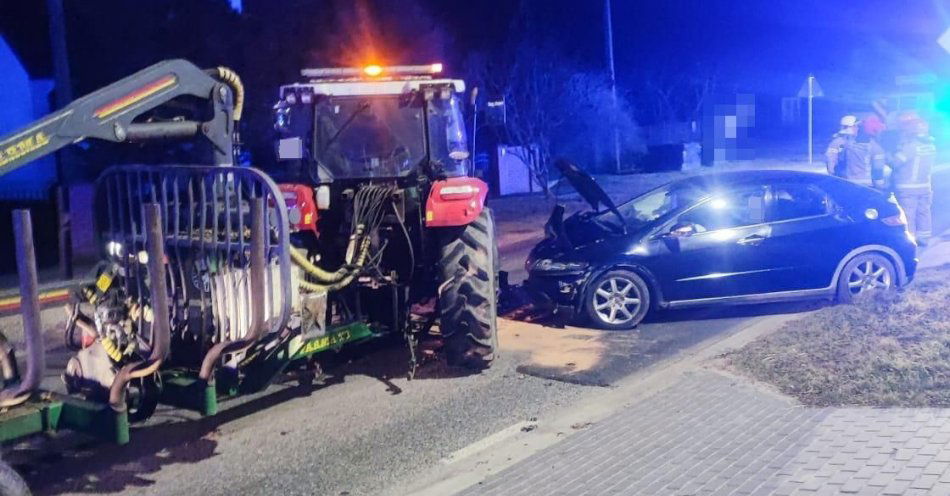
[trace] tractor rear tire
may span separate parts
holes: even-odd
[[[490,210],[486,207],[473,222],[463,227],[447,230],[441,242],[440,261],[440,282],[438,293],[440,316],[440,329],[443,336],[445,353],[449,364],[477,371],[488,369],[496,356],[498,347],[497,324],[497,283],[498,261],[494,221]]]

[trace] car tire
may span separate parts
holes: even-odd
[[[634,328],[641,322],[648,312],[651,304],[651,297],[649,287],[642,277],[633,272],[625,270],[611,270],[599,276],[589,284],[585,293],[584,308],[587,316],[591,323],[597,327],[610,330],[624,330]]]
[[[837,300],[841,303],[851,303],[856,296],[869,290],[878,289],[894,289],[897,285],[897,274],[893,263],[886,257],[878,253],[871,252],[857,255],[844,265],[837,282]]]
[[[449,364],[477,371],[489,368],[496,357],[498,348],[497,317],[497,276],[498,260],[494,221],[490,210],[486,207],[475,221],[462,228],[448,231],[442,240],[440,262],[441,282],[438,293],[440,312],[440,328],[444,338],[446,357]]]

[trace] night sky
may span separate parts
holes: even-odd
[[[948,56],[934,41],[950,24],[950,2],[939,0],[853,0],[845,1],[811,0],[775,1],[691,0],[638,1],[613,0],[618,78],[623,87],[635,86],[644,73],[659,71],[714,71],[725,85],[755,91],[757,86],[793,85],[810,71],[821,79],[840,77],[872,81],[893,80],[893,75],[929,72],[946,75],[950,70]],[[425,50],[459,65],[468,51],[494,48],[508,40],[510,19],[517,9],[513,0],[402,0],[345,2],[329,0],[245,0],[245,16],[273,19],[294,15],[295,7],[312,6],[336,12],[338,39],[360,38],[360,24],[371,22],[373,31],[391,44],[406,43],[397,53],[398,62],[420,62],[411,58],[422,50],[405,40],[416,37],[424,39]],[[549,0],[530,2],[546,36],[560,43],[562,50],[596,68],[604,65],[604,19],[601,1]],[[36,77],[50,74],[43,0],[4,0],[0,26]],[[363,13],[340,13],[355,5],[363,5]],[[100,12],[94,18],[108,24],[108,13]],[[66,0],[68,10],[83,2]],[[283,5],[281,13],[272,12],[276,5]],[[84,15],[84,22],[97,22]]]

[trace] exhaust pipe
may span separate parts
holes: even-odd
[[[147,377],[157,372],[168,354],[170,345],[170,324],[165,260],[164,239],[161,208],[157,203],[145,204],[146,246],[148,261],[149,284],[151,289],[151,302],[153,313],[152,349],[148,359],[125,365],[117,374],[110,387],[109,398],[110,406],[117,412],[125,411],[127,407],[125,396],[128,383],[132,380]]]
[[[267,266],[267,241],[265,219],[264,199],[259,197],[250,200],[251,223],[250,262],[250,275],[252,310],[252,319],[248,334],[241,339],[221,342],[213,346],[204,357],[199,374],[199,378],[207,382],[213,378],[216,365],[223,354],[238,353],[246,350],[258,342],[264,333],[265,323],[264,319],[266,286],[265,281]]]
[[[41,327],[36,261],[30,210],[18,209],[13,211],[13,223],[16,247],[16,258],[21,300],[21,312],[27,352],[27,371],[19,385],[0,391],[0,407],[11,407],[25,402],[40,385],[45,368],[45,352]]]

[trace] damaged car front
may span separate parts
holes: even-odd
[[[647,242],[664,221],[681,208],[690,204],[703,193],[693,185],[680,183],[659,187],[620,205],[616,206],[590,176],[577,169],[564,176],[592,208],[566,217],[563,205],[556,206],[545,226],[545,238],[532,249],[526,261],[525,269],[529,275],[524,286],[540,305],[549,305],[560,320],[571,320],[581,309],[584,295],[591,281],[612,268],[620,266],[636,266],[650,257]]]

